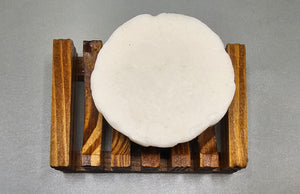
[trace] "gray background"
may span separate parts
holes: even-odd
[[[300,1],[294,0],[279,1],[275,0],[263,1],[259,0],[197,1],[169,0],[153,1],[130,0],[98,1],[64,1],[54,0],[50,1],[30,0],[18,1],[0,0],[0,136],[0,193],[113,193],[117,192],[132,193],[258,193],[300,193],[300,187],[300,140],[300,102],[299,98],[300,92],[300,51]],[[49,168],[49,154],[51,93],[52,38],[72,38],[80,55],[82,53],[82,40],[101,39],[106,41],[110,35],[120,24],[141,13],[157,14],[162,12],[172,12],[186,14],[200,19],[213,29],[222,39],[225,44],[237,42],[246,44],[247,52],[248,122],[249,163],[247,168],[231,175],[203,174],[66,174]]]

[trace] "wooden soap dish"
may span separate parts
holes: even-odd
[[[227,113],[220,122],[220,141],[218,144],[221,148],[219,153],[217,149],[217,140],[214,127],[210,127],[195,139],[189,142],[179,144],[174,147],[170,148],[142,147],[132,142],[125,136],[113,129],[111,151],[103,151],[103,143],[104,139],[103,130],[103,125],[104,119],[95,107],[91,94],[90,83],[90,77],[98,53],[102,46],[102,41],[83,41],[83,57],[78,57],[72,40],[68,39],[58,39],[53,41],[53,59],[52,92],[51,135],[50,166],[56,169],[66,172],[165,172],[190,173],[211,172],[232,173],[247,166],[248,159],[247,144],[247,112],[246,89],[246,62],[245,45],[239,44],[228,44],[226,49],[231,58],[235,73],[236,92],[233,100],[229,108]],[[75,151],[74,146],[75,135],[74,126],[74,103],[76,86],[75,81],[84,81],[85,89],[84,107],[85,106],[83,137],[83,144],[81,152]]]

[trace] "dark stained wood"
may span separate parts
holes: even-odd
[[[159,168],[159,172],[173,172],[171,171],[170,170],[170,151],[171,153],[170,149],[166,149],[169,151],[162,151],[165,149],[159,149],[160,151],[160,159]],[[151,172],[151,167],[150,170]],[[155,172],[154,170],[153,172]],[[167,153],[164,153],[165,152]]]
[[[217,149],[217,145],[215,131],[214,127],[210,127],[203,132],[203,133],[198,136],[199,156],[199,167],[206,170],[211,170],[219,167],[219,155]]]
[[[84,71],[81,69],[79,69],[80,73],[84,72],[85,96],[85,104],[84,125],[83,136],[82,159],[82,165],[88,167],[88,166],[97,167],[101,167],[103,163],[101,149],[102,151],[102,141],[103,121],[103,117],[101,113],[99,113],[95,106],[94,102],[92,98],[91,90],[90,85],[90,79],[98,53],[102,47],[102,41],[84,41],[83,46],[83,63]]]
[[[235,74],[235,79],[236,89],[234,97],[227,114],[224,118],[222,122],[222,152],[221,156],[222,162],[222,169],[226,170],[233,171],[246,167],[248,162],[248,156],[247,133],[247,109],[246,86],[246,52],[245,45],[239,44],[228,44],[226,49],[232,61]]]
[[[172,148],[171,149],[171,171],[184,171],[189,168],[191,167],[191,154],[189,142],[185,142],[187,143],[182,143],[177,145]]]
[[[114,170],[129,170],[130,164],[131,166],[131,155],[130,153],[131,149],[130,140],[125,136],[119,132],[114,129],[112,131],[112,142],[111,161],[111,168]]]
[[[137,144],[133,142],[131,142],[131,171],[134,172],[141,172],[141,146],[140,146]]]
[[[68,39],[58,39],[53,41],[53,54],[52,77],[52,89],[51,122],[51,134],[50,157],[50,166],[55,168],[62,169],[72,168],[72,161],[73,128],[73,106],[74,102],[75,78],[75,67],[77,54],[73,44],[72,40]]]
[[[83,57],[77,57],[77,71],[76,69],[77,73],[76,72],[77,80],[79,81],[84,81],[84,72],[85,72],[84,68]]]
[[[160,162],[160,152],[159,148],[153,147],[142,147],[141,152],[141,166],[143,171],[157,171],[159,170]]]

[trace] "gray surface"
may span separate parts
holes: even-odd
[[[0,0],[0,92],[0,171],[0,193],[112,193],[116,192],[135,193],[156,193],[160,192],[177,193],[294,193],[300,192],[300,150],[300,117],[300,75],[300,35],[300,1],[294,0],[281,1],[239,0],[230,0],[225,2],[209,1],[144,1],[138,0],[123,1],[119,0],[101,2],[97,0],[88,2],[84,1],[61,2],[57,0],[48,1],[32,0],[20,1]],[[197,17],[210,26],[222,39],[225,43],[245,43],[247,47],[248,121],[249,165],[246,169],[231,175],[219,175],[193,174],[189,175],[165,174],[64,174],[49,167],[49,152],[51,85],[52,38],[72,38],[80,54],[82,49],[82,40],[97,39],[106,40],[116,27],[137,14],[146,13],[157,14],[161,12],[177,12]]]

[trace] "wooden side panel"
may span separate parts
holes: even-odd
[[[130,153],[131,149],[130,140],[125,136],[114,129],[112,131],[112,142],[111,161],[111,168],[114,170],[129,170],[129,168],[131,164],[131,155]]]
[[[199,165],[200,169],[212,170],[212,169],[220,167],[219,166],[219,155],[217,150],[217,146],[216,139],[215,131],[214,127],[210,127],[204,131],[200,136],[198,136],[199,156]]]
[[[72,149],[73,137],[72,139],[73,131],[73,109],[74,95],[75,83],[74,85],[75,77],[75,67],[77,54],[73,44],[72,40],[68,39],[58,39],[53,41],[53,55],[52,78],[52,84],[51,127],[51,134],[50,157],[50,166],[55,168],[62,169],[67,169],[72,167]]]
[[[102,166],[103,162],[101,149],[102,141],[103,121],[103,117],[101,113],[99,113],[95,106],[94,102],[92,98],[91,90],[90,85],[90,79],[98,53],[102,46],[102,41],[84,41],[83,46],[83,57],[84,71],[85,93],[85,105],[84,124],[83,137],[82,160],[82,166],[92,166],[97,167]]]
[[[222,168],[227,169],[236,170],[240,168],[244,168],[247,166],[248,158],[247,135],[247,109],[246,86],[246,52],[245,45],[239,44],[228,44],[226,49],[232,61],[235,74],[235,79],[236,89],[234,97],[232,102],[228,110],[227,116],[223,122],[225,125],[222,130],[223,130],[222,155]]]
[[[141,159],[142,171],[158,171],[160,166],[160,152],[159,148],[153,147],[142,147],[141,152]]]
[[[191,155],[190,146],[188,142],[184,143],[182,143],[175,146],[171,148],[171,171],[184,171],[189,168],[191,167]]]

